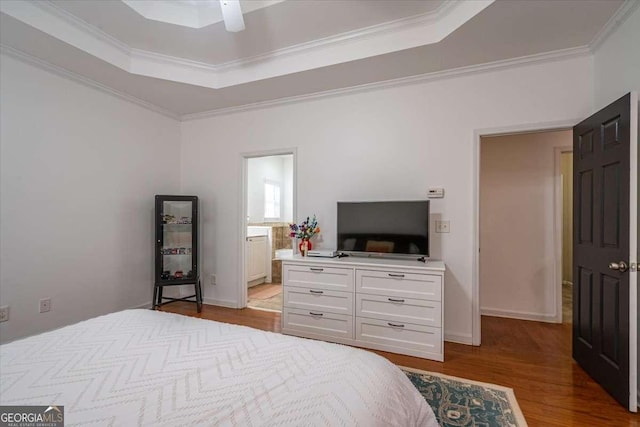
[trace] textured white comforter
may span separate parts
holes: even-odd
[[[362,426],[437,426],[433,412],[403,373],[387,360],[372,353],[344,346],[286,336],[245,327],[149,310],[127,310],[92,319],[53,331],[0,346],[0,405],[65,405],[65,425],[113,425],[117,426],[158,425],[174,426],[187,425],[263,426],[291,425]]]

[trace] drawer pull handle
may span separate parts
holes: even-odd
[[[403,274],[396,274],[388,273],[389,278],[390,277],[399,278],[403,278],[406,276]]]
[[[310,293],[317,294],[323,294],[323,291],[309,290]]]
[[[323,270],[323,268],[310,268],[311,271],[318,272],[322,272]]]
[[[309,312],[310,315],[315,316],[319,316],[319,317],[323,316],[323,313],[319,313]]]
[[[389,322],[388,321],[388,325],[392,327],[395,327],[404,328],[405,325],[403,324],[397,324]]]
[[[403,299],[398,299],[388,298],[388,301],[392,302],[403,303],[406,301]]]

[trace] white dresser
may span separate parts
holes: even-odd
[[[283,290],[282,333],[403,354],[440,361],[444,361],[443,329],[444,279],[445,266],[443,262],[430,260],[425,263],[419,261],[353,257],[339,258],[296,257],[283,260],[282,269]]]

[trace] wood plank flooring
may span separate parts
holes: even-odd
[[[445,342],[445,362],[441,363],[413,357],[378,351],[375,352],[396,364],[474,380],[493,383],[513,388],[520,406],[529,426],[640,426],[640,416],[629,412],[617,403],[571,359],[571,324],[560,325],[489,317],[482,317],[482,345],[478,347]],[[180,302],[164,306],[163,310],[196,317],[243,325],[279,333],[281,329],[281,313],[247,309],[237,310],[205,305],[201,314],[197,313],[194,304]]]

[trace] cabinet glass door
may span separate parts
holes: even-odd
[[[160,265],[157,267],[160,281],[189,281],[195,280],[197,275],[195,265],[195,243],[196,223],[194,201],[188,200],[161,200],[159,223],[160,227],[158,239]]]

